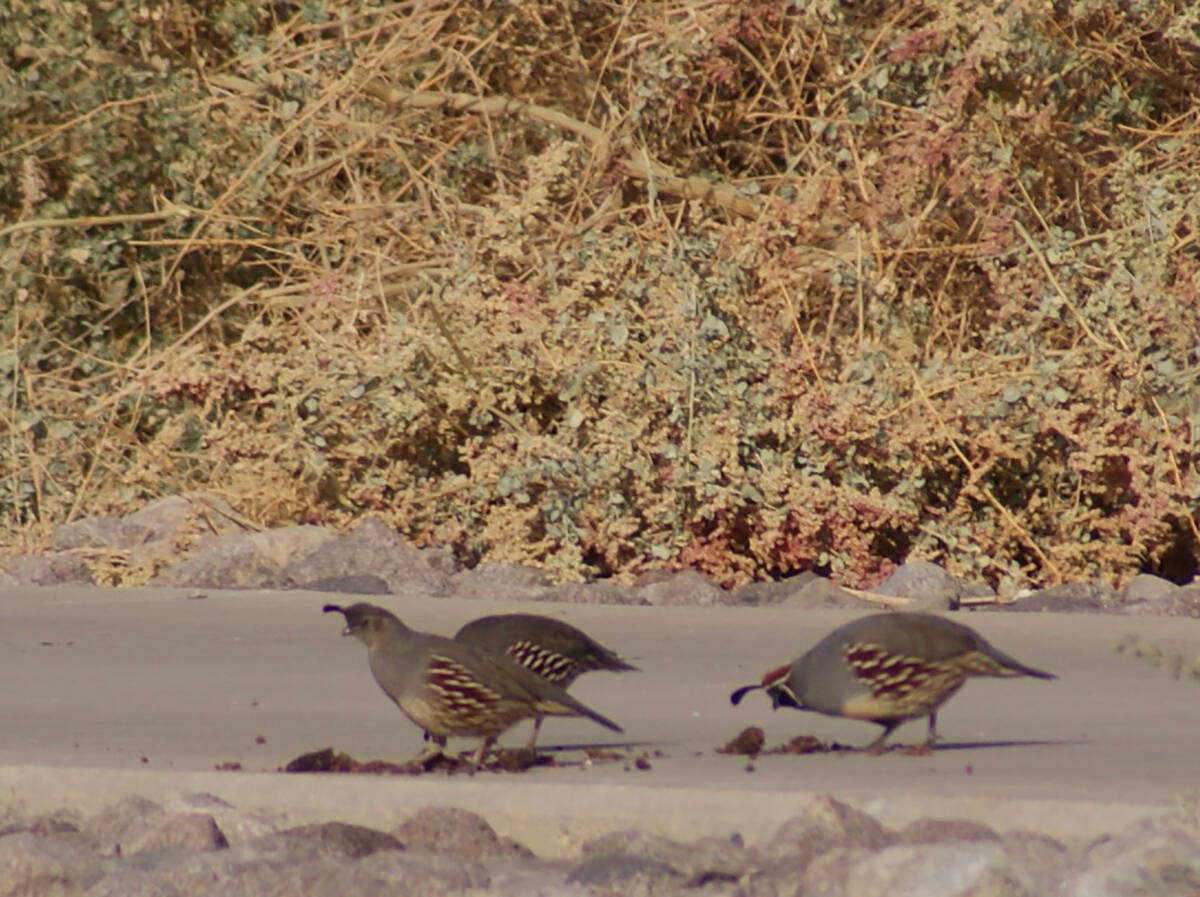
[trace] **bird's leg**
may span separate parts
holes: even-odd
[[[544,716],[539,715],[534,718],[533,728],[531,734],[527,743],[526,748],[529,752],[536,753],[535,745]]]
[[[471,770],[472,774],[479,769],[484,756],[495,740],[496,736],[492,735],[483,737],[478,748],[472,756],[471,761]]]
[[[883,754],[885,750],[884,743],[889,736],[900,724],[900,721],[876,721],[885,728],[877,739],[865,748],[865,753],[875,756]]]
[[[937,715],[936,711],[929,715],[928,735],[926,745],[927,748],[932,748],[939,737],[936,728],[936,719]]]
[[[410,761],[414,765],[424,768],[430,761],[443,754],[447,741],[447,737],[433,735],[427,732],[425,739],[431,743]]]

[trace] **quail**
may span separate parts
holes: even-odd
[[[535,614],[509,614],[483,617],[465,624],[455,636],[456,640],[493,653],[503,653],[541,677],[565,689],[581,674],[594,671],[636,671],[638,667],[633,666],[577,628],[557,619]],[[528,750],[534,750],[543,717],[540,713],[535,718],[533,731],[527,745]]]
[[[992,646],[982,636],[966,626],[937,615],[911,612],[894,612],[865,616],[839,627],[794,662],[768,672],[759,684],[739,688],[731,694],[731,702],[736,706],[749,691],[761,688],[771,697],[774,709],[782,706],[873,722],[883,726],[884,731],[866,750],[878,753],[889,735],[904,721],[924,716],[929,718],[928,748],[936,738],[936,712],[971,676],[1058,678],[1053,674],[1030,667]]]
[[[348,607],[326,604],[323,612],[339,612],[347,619],[342,635],[355,636],[366,645],[370,668],[378,684],[408,718],[426,732],[432,744],[412,761],[420,766],[443,752],[449,736],[474,736],[482,739],[470,762],[476,769],[497,737],[521,719],[539,715],[584,716],[616,732],[624,731],[615,723],[584,705],[560,688],[506,658],[448,638],[412,630],[386,609],[363,602]]]

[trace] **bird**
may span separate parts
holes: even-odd
[[[797,660],[767,672],[760,683],[736,689],[729,698],[736,706],[749,691],[765,688],[774,708],[786,707],[878,723],[885,730],[866,750],[871,753],[880,753],[887,738],[902,722],[927,715],[930,721],[926,749],[937,739],[936,718],[939,708],[954,695],[969,677],[1009,677],[1026,676],[1050,680],[1058,676],[1026,665],[996,648],[969,627],[934,614],[911,612],[890,612],[865,616],[837,628]]]
[[[432,743],[411,761],[421,767],[444,751],[449,736],[473,736],[482,739],[470,762],[475,770],[498,736],[520,720],[536,715],[583,716],[618,733],[621,727],[510,659],[440,636],[411,629],[385,608],[363,602],[346,607],[327,603],[322,611],[342,613],[347,623],[341,634],[358,638],[367,648],[370,669],[380,687],[412,722],[424,731]]]
[[[507,614],[482,617],[468,622],[455,635],[455,640],[495,653],[502,653],[546,680],[566,689],[583,673],[595,671],[637,671],[637,667],[630,664],[577,628],[558,619],[535,614]],[[525,748],[534,751],[543,716],[535,716],[532,734]]]

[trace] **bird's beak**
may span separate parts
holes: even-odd
[[[341,635],[344,636],[349,636],[353,635],[353,631],[349,625],[348,625],[342,630]]]

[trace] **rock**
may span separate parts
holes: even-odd
[[[1180,586],[1163,578],[1151,574],[1139,573],[1121,590],[1120,595],[1121,603],[1127,605],[1140,602],[1158,603],[1170,598],[1180,590]]]
[[[0,837],[0,897],[72,897],[83,894],[87,871],[99,861],[84,845],[68,840],[42,836],[26,831]]]
[[[1022,873],[1013,867],[1000,843],[992,841],[958,841],[948,844],[912,844],[891,846],[874,853],[860,848],[834,850],[814,860],[806,871],[800,892],[838,897],[974,897],[1035,897]]]
[[[499,837],[487,821],[474,813],[459,808],[424,806],[391,833],[411,849],[440,853],[450,853],[472,859],[480,859],[501,856],[518,856],[532,859],[534,855],[530,850],[512,839]]]
[[[956,578],[939,565],[925,561],[918,561],[903,564],[895,569],[885,581],[870,591],[883,595],[916,599],[916,603],[909,609],[920,610],[934,610],[957,609],[963,598],[988,596],[995,593],[987,586],[982,584],[968,584]]]
[[[99,852],[105,855],[120,855],[141,841],[166,821],[166,814],[161,805],[137,795],[133,795],[123,799],[85,820],[83,830],[94,842]]]
[[[597,856],[584,859],[569,872],[566,878],[567,883],[575,883],[593,886],[623,884],[634,878],[655,879],[679,877],[680,872],[668,864],[646,857],[619,854]]]
[[[87,549],[108,549],[128,552],[127,565],[132,568],[158,561],[170,561],[177,557],[179,544],[202,522],[205,534],[223,535],[243,532],[243,528],[235,522],[237,515],[223,500],[204,493],[197,493],[191,496],[173,495],[152,501],[140,509],[122,518],[101,516],[80,519],[58,527],[51,536],[50,547],[56,551]]]
[[[818,577],[809,581],[784,600],[783,604],[788,607],[802,609],[844,608],[861,609],[870,608],[878,610],[878,608],[823,577]]]
[[[51,551],[65,551],[92,548],[125,548],[120,532],[121,518],[110,516],[94,516],[71,521],[57,527],[50,536],[49,545]]]
[[[999,612],[1049,611],[1054,612],[1095,612],[1112,611],[1119,608],[1120,603],[1115,588],[1105,583],[1073,583],[1058,585],[1026,595],[1011,603],[996,605],[992,610]]]
[[[305,556],[294,558],[283,570],[284,577],[292,584],[351,575],[369,574],[386,581],[389,593],[438,596],[446,596],[450,590],[449,579],[454,570],[452,555],[445,549],[417,549],[408,544],[383,521],[374,517],[367,517],[350,533],[323,543]]]
[[[1138,574],[1121,593],[1123,612],[1133,615],[1151,615],[1193,617],[1200,617],[1200,583],[1191,583],[1185,586],[1178,586],[1164,579],[1147,574]]]
[[[233,589],[290,587],[295,583],[285,572],[291,565],[315,552],[319,547],[337,539],[337,534],[322,527],[298,525],[255,533],[215,537],[204,542],[199,552],[162,572],[151,584],[165,586]]]
[[[749,868],[749,860],[744,850],[728,840],[709,838],[686,845],[660,835],[634,830],[619,830],[586,842],[582,846],[583,861],[567,880],[585,882],[625,870],[635,873],[673,874],[681,877],[688,888],[714,881],[735,881]]]
[[[1057,894],[1071,863],[1071,855],[1063,844],[1047,835],[1030,831],[1015,830],[1003,834],[1002,841],[1005,852],[1013,866],[1022,872],[1026,880],[1032,883],[1030,889],[1036,894]]]
[[[484,563],[472,569],[459,571],[450,578],[450,589],[454,598],[498,600],[534,600],[551,586],[544,571],[518,564],[504,563]]]
[[[656,606],[709,606],[723,603],[723,591],[695,570],[683,570],[665,575],[635,587],[634,592],[648,604]]]
[[[589,604],[648,605],[648,599],[631,589],[622,587],[607,581],[600,581],[588,583],[566,583],[533,597],[533,600]]]
[[[274,833],[277,827],[269,818],[262,814],[251,811],[244,811],[211,794],[205,793],[181,793],[170,798],[165,802],[164,809],[167,813],[176,815],[194,813],[199,813],[211,816],[230,845],[238,845],[259,837]]]
[[[739,587],[730,592],[723,603],[748,606],[770,606],[788,602],[808,584],[822,578],[809,571],[805,571],[796,575],[771,582],[754,582]]]
[[[46,837],[82,835],[82,817],[76,812],[64,808],[51,813],[39,815],[27,821],[13,822],[0,827],[0,837],[21,832],[29,832]]]
[[[1089,847],[1083,857],[1085,868],[1061,889],[1062,897],[1123,897],[1134,894],[1192,897],[1200,891],[1200,829],[1195,818],[1186,818],[1180,814],[1140,821],[1113,835],[1100,838]]]
[[[111,872],[87,889],[84,897],[192,897],[175,885],[156,874],[133,869],[125,869],[118,872]]]
[[[366,827],[342,822],[327,822],[290,828],[251,842],[250,845],[265,845],[277,840],[301,843],[307,848],[306,853],[310,856],[326,856],[360,858],[380,851],[403,850],[406,846],[390,834]]]
[[[517,858],[494,858],[484,862],[483,870],[489,880],[487,892],[473,892],[478,897],[594,897],[596,892],[582,884],[567,883],[566,879],[573,865],[566,861],[537,861],[531,862]],[[706,897],[701,893],[695,897]]]
[[[170,817],[163,823],[150,831],[127,849],[129,853],[173,847],[202,851],[223,849],[229,846],[227,839],[211,815],[204,813],[182,813]]]
[[[859,848],[871,851],[879,850],[891,844],[894,838],[875,818],[833,798],[829,795],[818,795],[809,802],[800,815],[784,822],[764,850],[764,854],[769,857],[794,859],[804,865],[834,848]]]
[[[1179,591],[1173,595],[1165,610],[1166,615],[1183,617],[1200,618],[1200,583],[1193,583],[1186,586],[1181,587]]]
[[[257,891],[245,892],[245,897],[352,897],[443,897],[471,889],[487,889],[491,881],[482,866],[455,856],[424,853],[418,855],[395,851],[375,854],[353,863],[330,864],[309,883],[301,880],[302,887],[290,887],[286,880],[275,890],[265,893]],[[237,889],[227,892],[230,897],[243,897]]]
[[[896,844],[927,844],[954,841],[999,841],[1000,837],[992,828],[974,821],[963,819],[919,819],[909,824],[896,835]]]
[[[84,557],[76,554],[49,554],[45,555],[16,555],[7,561],[5,571],[13,586],[33,586],[54,585],[68,583],[93,583],[92,574]]]
[[[387,581],[380,577],[373,574],[361,573],[326,577],[298,584],[297,588],[313,591],[324,592],[331,592],[347,595],[384,595],[391,594]]]

